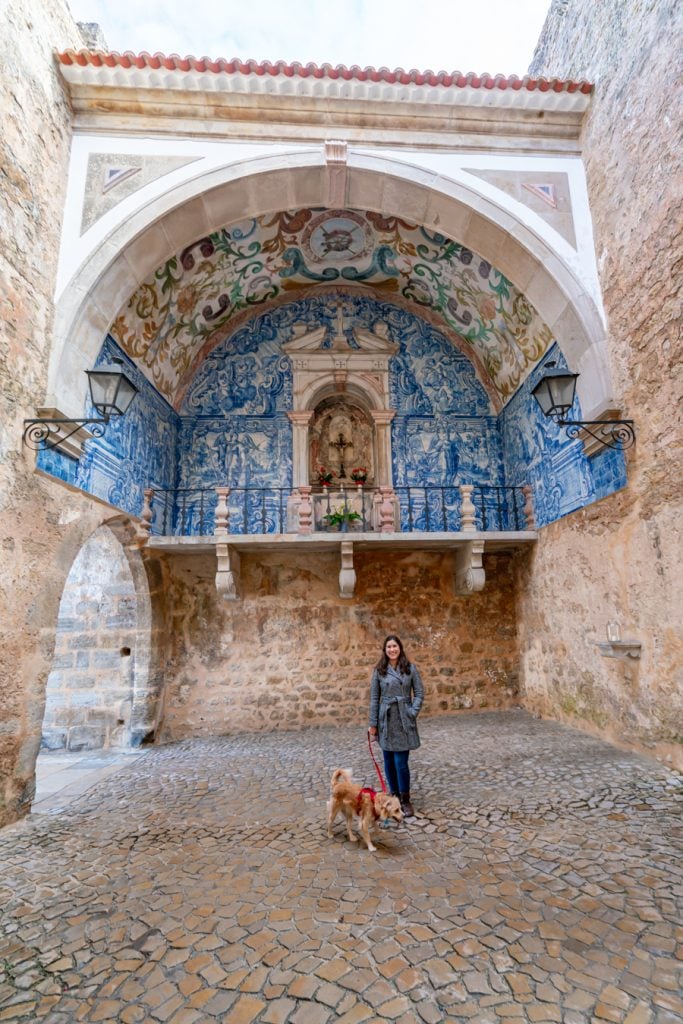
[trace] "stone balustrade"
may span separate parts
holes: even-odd
[[[392,486],[315,489],[307,484],[294,489],[245,487],[171,491],[145,490],[143,508],[136,532],[136,544],[190,554],[214,548],[217,562],[216,588],[225,600],[240,599],[240,558],[243,551],[274,546],[280,549],[304,543],[328,550],[337,543],[340,557],[339,593],[342,598],[353,598],[357,576],[353,552],[371,546],[436,548],[451,552],[455,593],[465,595],[483,590],[486,579],[484,549],[494,550],[531,542],[536,538],[531,488],[468,484],[441,486]]]

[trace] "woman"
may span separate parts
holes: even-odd
[[[407,818],[415,815],[410,799],[410,775],[408,761],[410,750],[418,748],[420,744],[416,720],[423,702],[423,685],[417,668],[407,659],[400,638],[390,634],[384,641],[382,654],[373,672],[371,684],[369,723],[371,736],[378,737],[384,755],[385,771],[391,794],[399,796],[403,812]]]

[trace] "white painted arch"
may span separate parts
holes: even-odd
[[[202,173],[154,199],[116,227],[79,268],[60,297],[57,307],[45,405],[75,417],[82,414],[86,385],[85,371],[93,365],[108,329],[133,292],[163,262],[200,237],[237,221],[297,208],[328,206],[328,172],[322,148],[248,159]],[[476,252],[502,272],[524,294],[553,332],[572,370],[579,373],[578,392],[584,417],[591,418],[614,406],[603,324],[595,303],[564,259],[544,240],[512,214],[470,185],[405,162],[351,150],[348,155],[345,194],[345,206],[399,216],[444,234]]]

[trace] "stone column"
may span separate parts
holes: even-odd
[[[312,521],[313,510],[311,502],[311,494],[312,488],[306,484],[299,487],[300,501],[298,508],[299,523],[298,524],[298,532],[301,534],[310,534],[313,528]]]
[[[377,486],[386,486],[393,487],[391,436],[391,423],[395,415],[395,410],[369,410],[375,426],[376,450],[376,477],[375,482]]]
[[[309,484],[309,463],[308,429],[314,410],[304,410],[302,411],[291,411],[287,413],[289,419],[292,424],[292,437],[293,441],[292,456],[293,488]]]
[[[396,531],[395,515],[395,496],[392,486],[381,486],[380,490],[382,497],[382,501],[379,508],[380,522],[380,532],[386,533]]]

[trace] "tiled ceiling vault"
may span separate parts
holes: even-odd
[[[111,333],[166,399],[176,407],[205,356],[252,312],[267,304],[286,300],[305,289],[339,288],[347,291],[362,287],[424,314],[471,357],[497,408],[504,405],[552,343],[552,333],[520,291],[486,260],[446,237],[396,217],[355,210],[301,209],[263,216],[221,229],[177,253],[142,283],[113,323]]]

